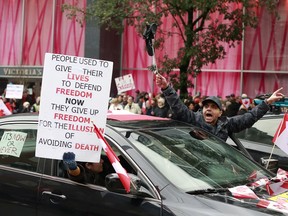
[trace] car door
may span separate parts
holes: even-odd
[[[107,191],[105,187],[88,184],[80,184],[67,179],[55,178],[44,176],[41,182],[40,189],[40,197],[38,209],[38,215],[45,216],[69,216],[73,215],[78,216],[82,216],[86,215],[93,216],[105,216],[110,215],[127,216],[131,215],[148,216],[159,216],[161,206],[160,201],[149,198],[142,198],[127,194],[120,194]]]
[[[39,189],[39,196],[38,215],[45,216],[55,216],[59,215],[63,216],[70,215],[81,216],[85,215],[94,216],[105,216],[110,215],[127,216],[131,215],[146,216],[157,216],[161,215],[161,200],[150,196],[146,196],[138,197],[134,195],[117,193],[108,191],[104,186],[78,183],[66,178],[65,171],[63,172],[63,168],[62,161],[52,160],[46,160],[46,167],[49,163],[53,171],[50,172],[55,176],[47,175],[43,175]],[[126,159],[120,159],[121,163],[127,164]],[[131,171],[131,168],[126,169]],[[137,173],[135,170],[132,172]]]
[[[35,157],[35,142],[36,130],[31,129],[31,125],[22,124],[20,125],[14,124],[12,128],[11,125],[0,125],[0,200],[1,215],[20,216],[36,216],[37,196],[37,191],[38,189],[42,171],[42,167],[41,159]]]

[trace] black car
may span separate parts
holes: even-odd
[[[235,196],[230,189],[239,186],[248,186],[259,178],[272,178],[276,176],[231,146],[203,130],[190,125],[169,119],[155,118],[143,115],[112,114],[108,116],[105,138],[120,159],[120,163],[128,172],[132,182],[130,193],[126,193],[116,173],[105,173],[105,186],[78,183],[67,178],[66,171],[61,160],[48,159],[35,157],[38,116],[34,114],[16,114],[0,119],[0,136],[2,141],[4,135],[20,132],[27,135],[20,156],[16,156],[17,151],[13,152],[13,144],[9,145],[5,142],[0,143],[0,201],[1,215],[42,216],[73,215],[77,216],[110,215],[126,216],[131,215],[144,216],[188,216],[192,215],[203,216],[211,215],[215,216],[234,215],[280,215],[288,209],[269,210],[269,208],[258,207],[259,201],[269,198],[264,186],[260,188],[252,188],[258,198],[249,198],[243,199]],[[258,178],[251,180],[251,175],[256,172]]]

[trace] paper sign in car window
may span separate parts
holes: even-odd
[[[19,157],[22,151],[27,135],[27,133],[20,132],[14,131],[5,131],[2,136],[0,143],[0,155],[8,155],[12,156]]]

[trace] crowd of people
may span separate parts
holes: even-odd
[[[125,110],[135,114],[141,114],[154,116],[167,118],[171,118],[173,115],[171,108],[167,102],[165,97],[163,93],[159,92],[158,94],[154,95],[145,91],[136,90],[135,95],[131,95],[124,93],[119,94],[114,97],[110,98],[108,106],[108,110]],[[224,98],[218,97],[221,102],[222,116],[230,117],[243,114],[252,109],[255,105],[254,100],[243,93],[242,95],[237,96],[233,93]],[[9,99],[5,97],[5,90],[0,97],[7,108],[12,114],[20,113],[33,112],[39,112],[40,106],[40,96],[37,97],[33,94],[29,94],[28,89],[24,89],[22,99]],[[201,96],[201,94],[198,94],[194,96],[189,96],[182,101],[187,106],[189,110],[196,112],[202,110],[203,106],[202,101],[209,96]],[[2,112],[0,112],[0,116],[6,115]]]
[[[136,90],[134,96],[123,93],[117,95],[111,98],[109,102],[109,110],[126,110],[132,113],[137,114],[142,114],[160,117],[168,118],[172,117],[172,111],[170,107],[167,102],[163,93],[159,93],[154,96],[150,93],[143,91]],[[243,114],[255,107],[255,104],[253,99],[249,97],[244,93],[241,95],[237,96],[233,93],[223,98],[219,96],[218,97],[221,103],[221,107],[223,112],[222,116],[230,117]],[[200,94],[193,96],[189,96],[182,101],[187,106],[189,110],[196,112],[201,111],[203,106],[202,101],[206,99],[209,96],[202,96]]]
[[[20,113],[35,112],[39,112],[40,106],[40,96],[36,97],[35,96],[32,92],[32,94],[29,93],[28,89],[24,89],[23,92],[22,99],[6,98],[5,94],[5,90],[3,93],[0,97],[3,103],[12,115],[13,114]],[[3,112],[3,109],[1,109],[0,116],[8,115]]]
[[[132,113],[137,114],[141,114],[154,116],[167,118],[172,116],[172,112],[169,106],[166,102],[165,99],[161,93],[160,93],[153,97],[147,92],[141,92],[138,90],[136,90],[136,96],[128,95],[125,93],[119,94],[111,99],[109,102],[109,106],[108,109],[111,110],[125,110]]]

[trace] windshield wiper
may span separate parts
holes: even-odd
[[[228,190],[228,188],[209,188],[207,189],[197,190],[186,192],[189,194],[195,195],[202,194],[216,193],[223,192],[227,192]]]

